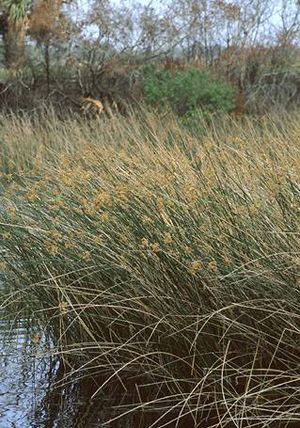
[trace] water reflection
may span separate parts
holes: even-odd
[[[0,323],[0,428],[28,428],[38,402],[40,396],[46,388],[46,381],[44,373],[50,369],[50,362],[49,358],[36,359],[37,346],[29,335],[28,324],[24,321],[19,321],[13,328],[10,323],[2,320]]]
[[[163,417],[164,411],[157,406],[156,410],[140,411],[121,418],[112,423],[104,425],[107,420],[114,418],[131,408],[130,403],[147,402],[158,388],[154,385],[148,384],[144,392],[140,389],[137,395],[134,377],[129,381],[121,382],[117,379],[109,384],[94,400],[89,399],[106,379],[99,374],[83,379],[78,379],[65,362],[55,357],[55,350],[53,346],[48,346],[50,341],[36,333],[32,333],[32,327],[25,320],[17,322],[12,329],[11,323],[1,320],[0,325],[0,428],[136,428],[154,427],[179,428],[222,426],[229,428],[238,426],[228,421],[223,425],[218,425],[220,415],[211,411],[201,415],[201,420],[196,423],[190,416],[184,417],[176,421],[176,414],[170,412],[167,417]],[[294,425],[286,422],[281,423],[275,419],[274,424],[268,424],[268,428],[290,427],[299,427],[298,420]],[[245,424],[241,422],[240,427],[250,426],[245,419]],[[266,425],[262,422],[256,427]],[[79,376],[80,371],[75,371]]]
[[[101,395],[98,400],[92,402],[90,398],[99,386],[98,382],[83,379],[79,380],[69,374],[69,370],[62,361],[56,357],[53,347],[49,346],[49,341],[32,332],[32,327],[24,319],[18,322],[12,327],[11,323],[4,320],[0,312],[0,428],[49,428],[102,427],[104,420],[112,416],[111,405],[116,404],[120,397],[115,390],[113,396],[118,398],[114,404],[113,398]],[[116,422],[115,427],[133,426],[122,421],[122,425]]]
[[[20,321],[12,328],[9,322],[0,321],[0,428],[99,428],[103,427],[104,422],[120,413],[120,408],[127,405],[132,397],[130,387],[127,391],[122,388],[118,382],[113,383],[94,400],[89,399],[99,387],[102,378],[76,379],[62,361],[53,357],[54,351],[43,338],[39,340],[25,321]],[[143,427],[148,426],[149,418],[147,418],[147,425],[142,424],[142,417],[137,422],[134,416],[129,415],[125,420],[122,418],[108,426],[112,428],[131,428],[135,426]]]

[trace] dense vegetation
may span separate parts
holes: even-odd
[[[111,428],[119,419],[122,426],[156,428],[287,427],[300,422],[299,330],[300,264],[299,112],[300,98],[300,4],[298,0],[168,0],[164,2],[143,2],[99,0],[0,0],[0,249],[1,313],[9,318],[30,324],[30,345],[36,352],[49,352],[54,362],[52,372],[56,387],[62,386],[61,403],[67,398],[67,385],[71,383],[72,411],[60,426],[67,427],[92,426],[92,408],[99,404],[97,419],[101,414]],[[51,406],[41,411],[48,427],[55,418]],[[88,402],[85,418],[72,415],[82,403]],[[74,388],[82,389],[82,400],[75,400]],[[103,403],[108,403],[109,412],[102,414]],[[49,386],[49,402],[54,400]]]
[[[233,102],[235,113],[264,113],[271,110],[291,109],[299,105],[300,89],[300,5],[298,0],[183,0],[143,3],[124,0],[116,2],[107,0],[52,0],[0,0],[0,105],[2,110],[33,111],[42,103],[51,104],[61,116],[67,110],[79,111],[81,97],[87,92],[97,99],[108,97],[116,102],[135,104],[154,97],[156,101],[170,101],[176,111],[183,112],[189,111],[189,116],[194,116],[194,108],[211,111],[215,108],[231,112]],[[232,100],[227,86],[233,87],[236,95]],[[156,90],[164,90],[163,100]],[[205,93],[200,81],[208,85]],[[145,66],[148,71],[145,82]]]
[[[96,383],[92,392],[94,403],[117,384],[124,392],[134,390],[126,405],[108,415],[108,420],[124,413],[135,414],[148,413],[152,419],[143,426],[163,427],[188,426],[227,427],[231,426],[280,427],[299,419],[299,302],[300,258],[299,237],[300,192],[299,122],[297,114],[267,117],[259,121],[247,118],[236,120],[220,116],[208,126],[200,115],[197,133],[191,134],[179,124],[171,112],[161,118],[155,113],[140,112],[129,116],[87,123],[68,118],[64,123],[49,113],[47,117],[1,117],[1,249],[5,251],[0,266],[7,292],[2,304],[10,313],[36,320],[39,335],[50,335],[55,344],[53,353],[61,357],[71,372],[65,379],[66,384],[72,373]]]
[[[163,70],[157,70],[153,67],[145,71],[145,75],[143,81],[145,101],[150,104],[155,105],[161,108],[169,107],[180,116],[186,116],[193,115],[196,111],[215,112],[231,112],[235,106],[235,90],[229,85],[212,78],[207,72],[191,68],[186,70],[179,70],[174,72]]]

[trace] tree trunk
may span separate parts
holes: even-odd
[[[46,77],[47,93],[47,97],[49,96],[50,92],[50,62],[49,45],[49,41],[46,41],[44,49],[45,49],[44,53],[45,57],[45,65]]]
[[[17,21],[9,20],[8,18],[6,30],[3,34],[3,38],[5,55],[5,59],[6,67],[10,69],[17,69],[22,67],[25,63],[25,40],[27,28],[27,19]]]

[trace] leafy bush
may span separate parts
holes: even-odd
[[[176,70],[178,71],[160,70],[150,67],[145,70],[144,77],[144,94],[146,102],[161,108],[170,107],[179,115],[189,117],[199,110],[203,112],[218,112],[216,111],[230,112],[234,108],[235,102],[235,91],[232,86],[213,77],[206,71],[196,69]]]

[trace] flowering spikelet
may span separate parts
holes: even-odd
[[[49,237],[51,239],[56,242],[60,240],[61,240],[62,236],[61,235],[58,231],[54,230],[50,232]]]
[[[31,340],[32,344],[37,345],[39,344],[41,340],[41,336],[39,334],[35,334],[32,338]]]
[[[65,302],[60,302],[58,306],[59,311],[61,315],[66,315],[68,312],[68,304]]]
[[[160,247],[159,243],[152,243],[151,245],[150,243],[150,248],[153,253],[158,253],[160,251]]]
[[[2,261],[0,263],[0,272],[5,272],[6,268],[7,270],[7,266],[6,262]]]
[[[5,232],[1,234],[1,238],[5,240],[9,240],[13,237],[12,236],[9,232]]]
[[[192,274],[196,274],[197,272],[203,268],[203,264],[200,260],[196,260],[192,262],[191,262],[190,266],[190,270]]]
[[[76,246],[73,242],[69,241],[65,241],[64,246],[66,249],[72,249],[76,248]]]
[[[35,191],[35,189],[32,189],[28,191],[24,196],[25,199],[29,202],[33,202],[37,199],[37,195]]]
[[[93,201],[93,203],[95,206],[97,208],[101,206],[107,206],[111,205],[111,197],[108,193],[104,192],[99,192],[95,197]]]
[[[17,217],[17,211],[15,207],[8,207],[6,211],[8,215],[12,221],[15,221]]]
[[[121,233],[120,236],[120,240],[124,243],[128,243],[128,238],[126,234],[125,233]]]
[[[173,241],[172,235],[168,232],[164,234],[163,240],[164,244],[166,244],[167,245],[172,243]]]
[[[109,214],[107,212],[103,212],[105,213],[102,213],[100,217],[101,221],[105,223],[109,221]]]
[[[158,210],[158,211],[162,211],[163,210],[165,205],[164,200],[164,198],[159,196],[158,198],[157,196],[156,202],[156,206]]]
[[[102,245],[103,243],[103,239],[101,235],[96,235],[93,239],[93,243],[98,246]]]
[[[154,223],[153,219],[152,219],[148,216],[144,216],[146,215],[142,216],[142,223],[145,225],[150,225]]]
[[[90,261],[92,259],[91,254],[89,251],[86,251],[82,253],[82,259],[86,261]]]
[[[147,238],[142,238],[141,243],[142,248],[146,249],[147,248],[149,247],[149,242]]]
[[[51,241],[46,241],[45,243],[45,247],[47,251],[50,255],[55,256],[57,255],[59,251],[58,246]]]
[[[213,261],[209,262],[207,266],[208,270],[209,270],[214,273],[216,273],[218,270],[217,262],[215,260],[211,260]]]
[[[225,266],[229,266],[231,263],[230,258],[229,260],[228,256],[223,256],[223,262]]]
[[[116,197],[124,202],[128,201],[129,193],[130,193],[128,187],[127,187],[124,185],[119,185],[121,186],[117,186],[115,190],[116,196]]]

